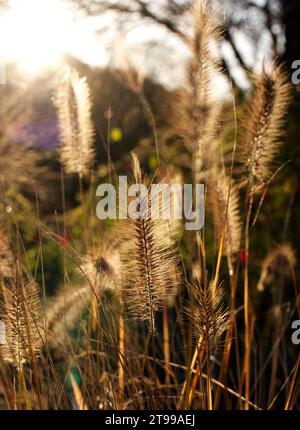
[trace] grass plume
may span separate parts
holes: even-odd
[[[290,99],[290,85],[285,74],[282,66],[274,62],[268,65],[264,65],[262,73],[254,78],[255,91],[244,116],[243,121],[245,132],[241,149],[241,155],[240,160],[249,179],[253,184],[254,189],[258,189],[266,183],[272,174],[272,166],[274,162],[274,158],[278,155],[284,131],[285,118]]]
[[[61,161],[67,173],[76,173],[81,177],[87,173],[93,164],[94,154],[93,144],[94,140],[94,127],[92,121],[92,111],[90,91],[85,77],[80,78],[76,71],[68,69],[64,78],[59,86],[54,100],[57,111],[59,129],[61,145],[60,148],[60,155]]]
[[[242,234],[242,223],[239,208],[239,196],[237,187],[233,186],[231,188],[227,215],[223,253],[227,256],[229,271],[232,276],[234,270],[234,265],[236,257],[240,250]],[[210,202],[213,212],[214,220],[218,235],[220,237],[222,232],[224,220],[224,214],[226,211],[229,186],[229,180],[224,171],[215,171],[212,174],[210,186],[211,187],[209,195]]]
[[[220,36],[218,26],[214,21],[211,8],[208,5],[206,1],[196,0],[192,4],[189,10],[190,15],[193,22],[191,35],[186,35],[185,41],[190,52],[191,57],[187,69],[187,76],[185,88],[178,92],[174,108],[175,108],[174,126],[176,131],[192,154],[194,159],[195,181],[199,182],[201,178],[208,168],[216,147],[217,140],[215,138],[218,126],[220,113],[220,105],[212,98],[212,89],[213,81],[219,71],[219,65],[217,60],[212,53],[212,46],[219,40]]]
[[[33,281],[25,280],[21,268],[20,264],[17,260],[15,267],[13,278],[7,280],[2,282],[1,301],[2,314],[1,319],[5,324],[6,340],[6,344],[1,347],[0,351],[4,361],[8,362],[19,369],[22,369],[23,364],[31,362],[38,354],[41,347],[41,342],[40,331],[38,326],[40,314],[40,302],[37,287]]]
[[[170,242],[170,237],[165,234],[164,221],[152,219],[149,215],[129,221],[134,241],[130,254],[125,263],[125,289],[124,296],[128,305],[131,315],[136,318],[147,322],[152,333],[155,333],[155,316],[156,312],[163,309],[168,298],[168,294],[174,289],[172,274],[176,273],[177,258],[174,245]],[[142,180],[142,176],[140,164],[137,156],[133,153],[133,170],[134,180],[136,184],[141,184]],[[139,206],[149,210],[148,201],[141,198]]]

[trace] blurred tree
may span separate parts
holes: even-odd
[[[212,4],[224,13],[224,26],[223,30],[224,38],[231,48],[236,60],[242,68],[247,69],[250,65],[240,45],[240,40],[235,36],[241,31],[249,38],[255,46],[254,53],[262,43],[266,50],[271,52],[276,56],[282,57],[289,65],[296,59],[300,51],[300,39],[297,35],[300,18],[300,0],[211,0]],[[70,0],[91,15],[99,15],[111,11],[115,12],[116,17],[125,15],[132,21],[139,20],[140,25],[144,25],[146,20],[150,20],[164,27],[173,34],[182,36],[180,26],[184,9],[189,5],[190,1],[184,0],[106,0]]]

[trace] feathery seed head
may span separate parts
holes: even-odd
[[[111,248],[107,245],[99,251],[93,252],[85,258],[84,258],[81,266],[81,270],[87,278],[90,285],[98,294],[108,289],[114,290],[118,292],[121,286],[120,284],[121,280],[120,277],[121,263],[119,250],[115,248]]]
[[[242,233],[242,225],[239,208],[239,196],[237,187],[233,184],[231,186],[229,202],[228,201],[229,186],[229,179],[223,170],[213,169],[211,177],[209,200],[210,206],[213,212],[214,220],[217,231],[220,239],[224,227],[225,215],[228,202],[228,209],[225,232],[223,254],[227,256],[230,275],[232,275],[234,271],[234,263],[236,255],[239,253],[240,249]]]
[[[257,290],[261,292],[264,291],[266,286],[271,284],[278,279],[285,279],[292,276],[291,274],[295,267],[296,263],[296,258],[294,250],[287,244],[283,244],[285,245],[278,246],[269,253],[264,260],[262,264],[262,269],[260,278],[257,286]]]
[[[185,88],[179,91],[175,99],[174,108],[174,126],[176,131],[192,154],[194,159],[194,166],[196,182],[200,182],[207,169],[210,162],[213,157],[216,150],[217,140],[215,138],[218,128],[221,110],[221,105],[212,98],[212,90],[213,82],[219,72],[220,67],[218,61],[213,55],[212,51],[213,43],[217,42],[220,36],[218,26],[214,21],[212,17],[212,11],[205,1],[195,0],[190,9],[190,13],[193,19],[193,32],[185,38],[186,43],[190,52],[191,56],[187,69],[187,80]]]
[[[31,362],[38,354],[41,347],[41,339],[38,324],[40,312],[40,305],[39,296],[36,284],[32,281],[25,281],[19,262],[17,262],[15,268],[14,277],[2,283],[1,300],[1,320],[5,323],[6,340],[6,344],[0,347],[0,352],[4,360],[10,363],[20,369],[23,364]]]
[[[87,173],[93,164],[94,154],[93,143],[95,134],[91,116],[92,112],[90,92],[88,85],[85,78],[79,78],[78,73],[73,70],[68,70],[65,77],[59,86],[54,101],[57,111],[61,145],[60,150],[61,161],[67,173],[76,173],[82,176]]]
[[[130,231],[133,239],[132,246],[129,253],[124,253],[123,258],[125,289],[124,296],[126,300],[132,317],[147,322],[151,331],[155,333],[155,316],[156,312],[163,309],[172,294],[178,289],[173,287],[178,281],[177,255],[175,247],[166,229],[166,220],[153,219],[149,216],[150,210],[147,217],[140,217],[128,220],[128,228]],[[138,158],[133,154],[133,171],[135,180],[141,180],[142,175]],[[147,207],[151,209],[151,201],[146,201]]]
[[[0,230],[0,277],[7,278],[9,278],[13,276],[13,269],[15,261],[9,241],[6,230],[2,228]]]
[[[254,191],[259,190],[268,180],[272,173],[272,164],[279,151],[282,138],[284,133],[283,127],[290,99],[290,86],[282,67],[274,62],[267,66],[264,65],[262,73],[254,79],[256,88],[243,119],[245,131],[245,135],[243,144],[240,149],[240,160],[243,164],[249,180],[251,180]]]
[[[214,290],[214,282],[208,283],[204,282],[200,277],[195,277],[191,287],[192,299],[191,311],[193,316],[195,336],[198,339],[200,335],[204,341],[202,345],[204,348],[208,344],[211,351],[217,349],[220,345],[222,336],[228,325],[228,313],[225,308],[223,302],[223,292],[220,285]]]

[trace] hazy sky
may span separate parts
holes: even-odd
[[[142,25],[130,25],[125,22],[126,31],[109,31],[101,32],[101,30],[110,28],[115,16],[112,12],[100,17],[87,17],[81,12],[75,12],[65,0],[11,0],[11,8],[0,16],[0,58],[2,62],[16,62],[23,73],[32,77],[48,69],[55,71],[59,69],[63,63],[63,54],[68,53],[91,65],[105,65],[112,59],[116,65],[121,66],[120,46],[125,46],[137,65],[167,85],[175,86],[181,82],[184,66],[184,59],[187,54],[184,46],[175,36],[171,36],[169,32],[150,22]],[[250,42],[243,34],[235,34],[240,49],[250,65],[263,54],[254,52]],[[223,52],[229,60],[232,67],[232,73],[242,86],[246,85],[245,76],[234,60],[231,49],[224,43],[222,47]],[[221,92],[224,85],[223,81],[217,80],[215,88],[216,95]]]

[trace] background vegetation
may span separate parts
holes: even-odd
[[[297,1],[223,1],[227,19],[198,0],[192,6],[168,0],[158,7],[155,2],[133,0],[129,2],[75,2],[89,14],[100,15],[113,10],[117,26],[144,25],[151,22],[190,51],[183,61],[184,75],[179,71],[179,88],[166,85],[153,74],[144,74],[142,66],[136,67],[129,51],[123,48],[123,67],[93,68],[71,57],[64,58],[68,67],[54,76],[47,74],[21,86],[19,71],[13,64],[7,68],[8,85],[1,87],[0,123],[1,213],[0,267],[1,277],[1,320],[6,323],[6,345],[1,346],[0,371],[0,408],[19,409],[142,409],[190,409],[299,409],[299,350],[291,341],[291,322],[299,318],[298,265],[299,239],[299,90],[290,83],[291,65],[300,51],[296,27],[300,9]],[[206,228],[199,233],[185,231],[181,223],[127,222],[100,221],[96,217],[96,188],[101,183],[116,182],[117,175],[129,175],[133,182],[206,183]],[[243,54],[236,31],[248,34],[257,52],[267,38],[268,52],[264,69]],[[219,74],[226,78],[227,96],[217,98],[211,93]],[[231,48],[231,60],[217,48],[225,43]],[[144,49],[148,56],[151,52],[151,44]],[[231,64],[239,64],[231,75]]]

